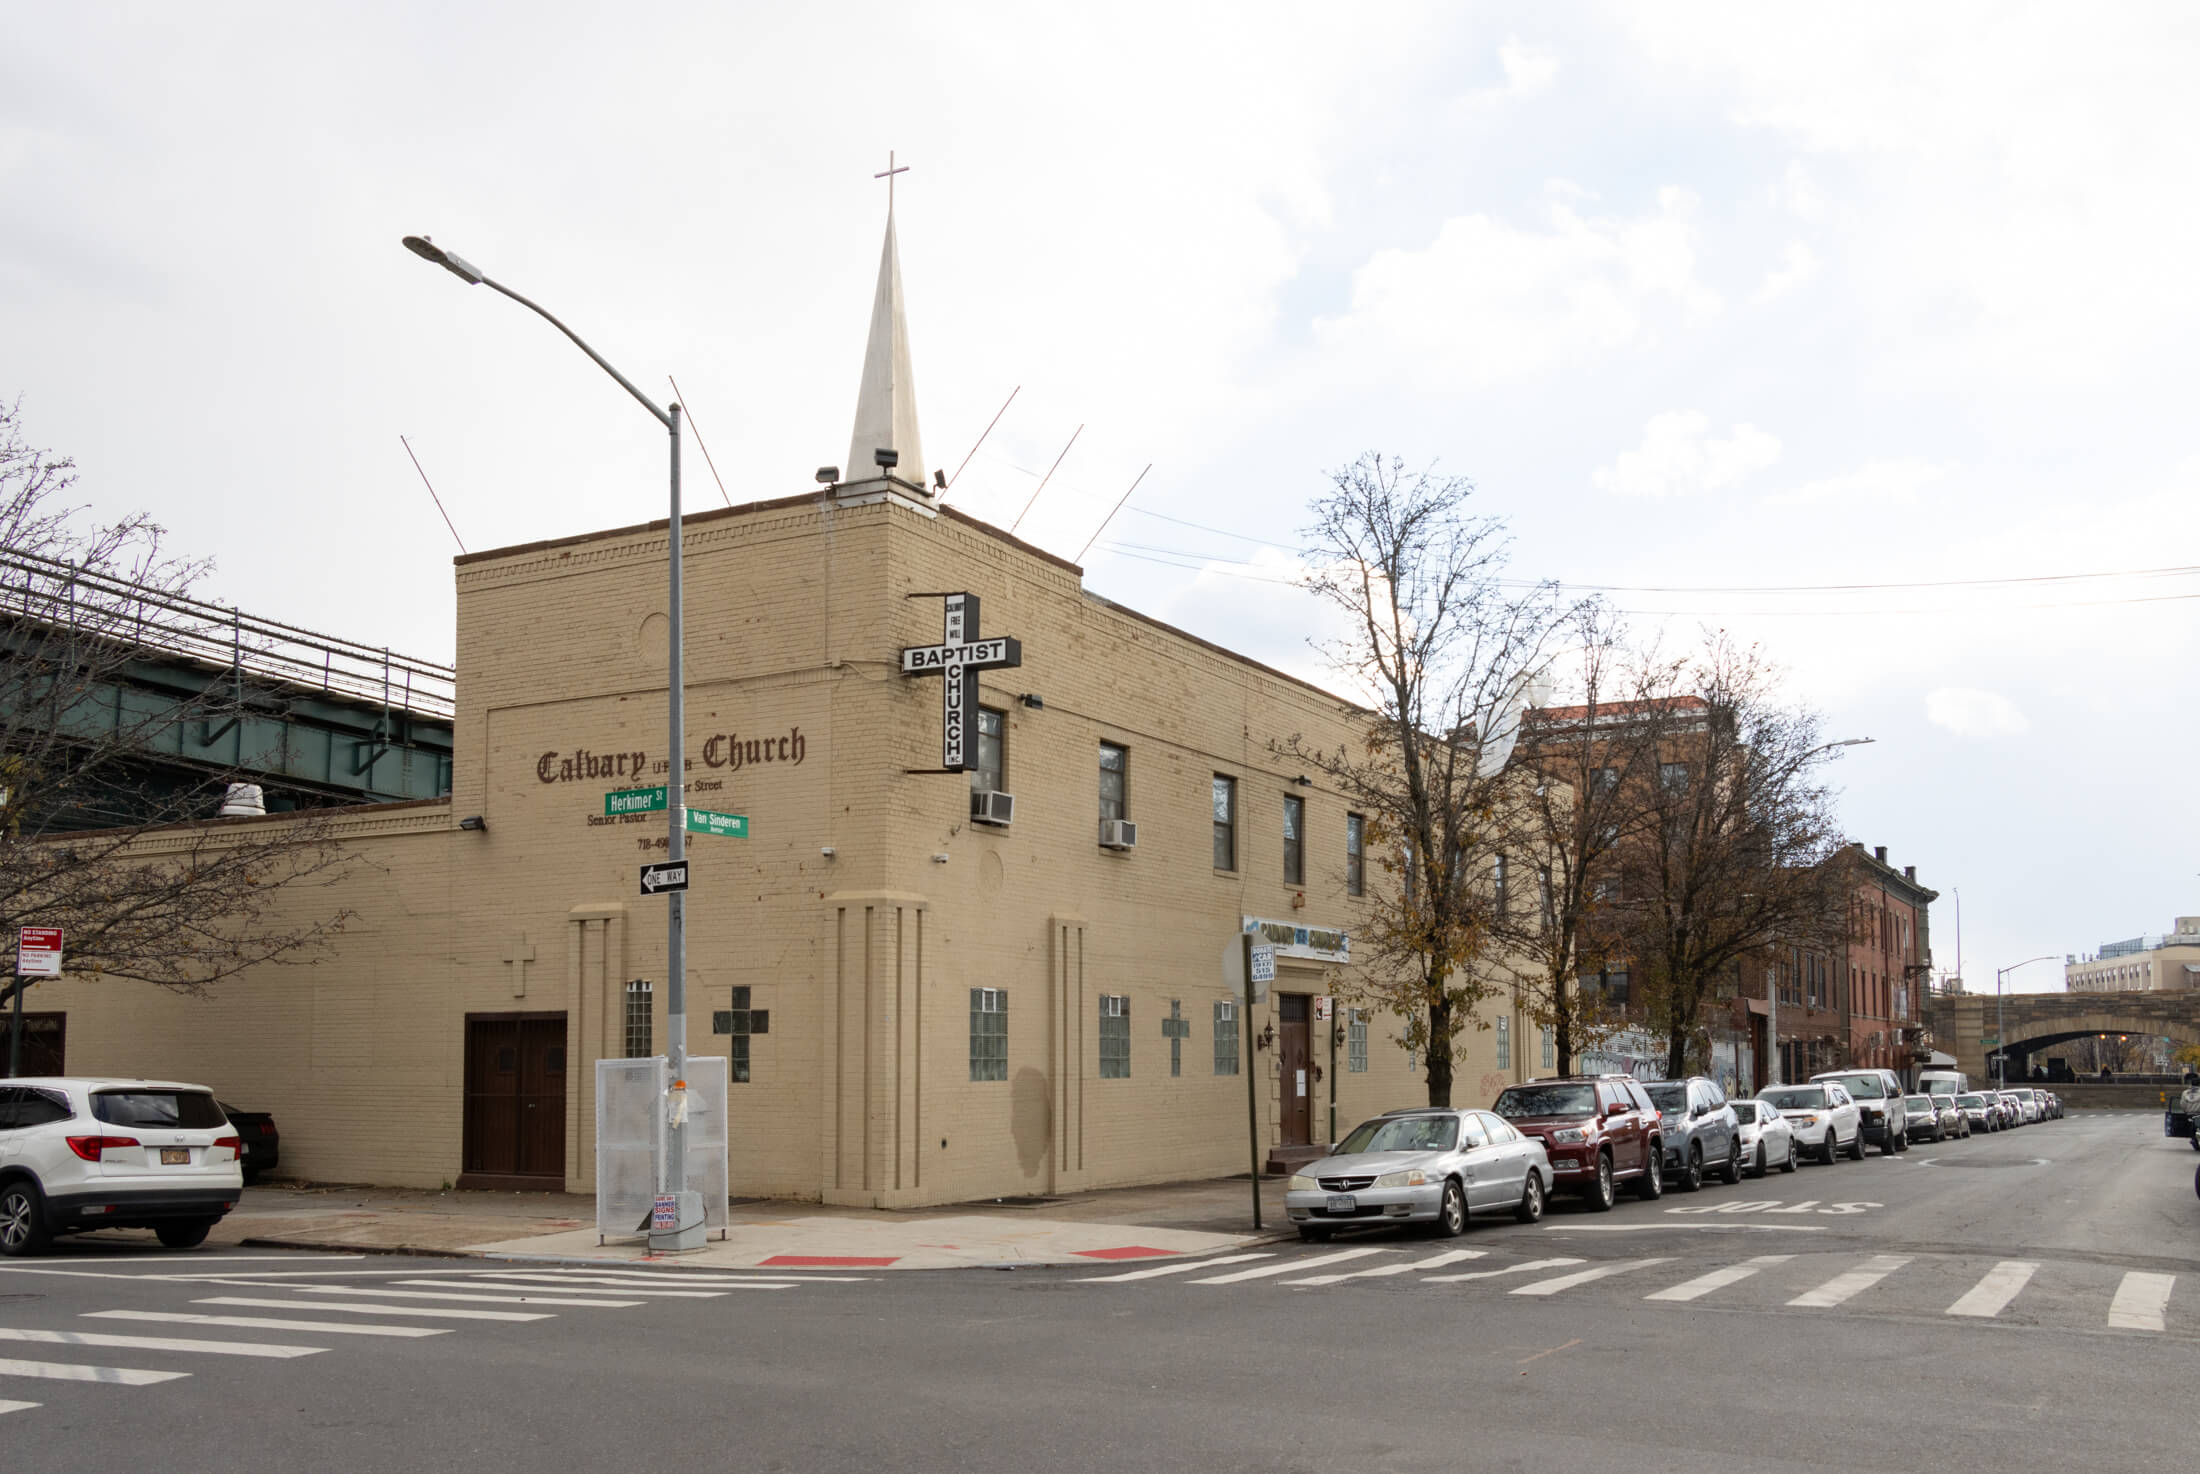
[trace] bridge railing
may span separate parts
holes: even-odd
[[[455,715],[455,668],[256,616],[164,589],[30,554],[0,550],[0,610],[47,626],[81,628],[91,638],[126,641],[139,647],[304,688],[385,705],[394,710],[446,719]]]

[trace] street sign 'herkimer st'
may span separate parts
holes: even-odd
[[[943,640],[939,645],[903,648],[901,670],[905,676],[940,676],[943,681],[943,723],[942,770],[958,772],[967,770],[967,729],[978,704],[978,674],[981,670],[1021,666],[1021,642],[1013,637],[979,637],[980,599],[967,592],[911,595],[944,599]]]

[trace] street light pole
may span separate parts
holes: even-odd
[[[1996,979],[1997,1027],[1995,1060],[1996,1090],[2006,1087],[2007,1044],[2004,1031],[2003,994],[2003,978],[2009,973],[2035,962],[2053,960],[2053,954],[2046,954],[1997,970]]]
[[[542,306],[485,275],[471,263],[422,236],[406,236],[406,248],[471,284],[483,284],[530,309],[564,334],[667,429],[669,445],[668,601],[668,858],[674,866],[685,863],[684,712],[684,630],[682,570],[681,405],[658,406],[571,329]],[[657,1189],[677,1203],[677,1227],[670,1231],[652,1230],[649,1243],[654,1250],[701,1247],[703,1226],[700,1195],[687,1190],[686,1121],[685,892],[677,888],[668,894],[667,973],[667,1053],[671,1095],[666,1098],[666,1150]]]

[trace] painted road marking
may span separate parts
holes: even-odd
[[[1166,1265],[1118,1274],[1099,1276],[1080,1276],[1076,1283],[1115,1283],[1144,1280],[1193,1272],[1235,1263],[1272,1258],[1272,1253],[1263,1251],[1247,1253]]]
[[[1604,1233],[1698,1231],[1731,1232],[1762,1232],[1773,1231],[1819,1233],[1828,1232],[1826,1225],[1784,1224],[1765,1223],[1754,1218],[1734,1221],[1674,1223],[1660,1222],[1620,1224],[1583,1224],[1565,1223],[1545,1224],[1546,1231],[1565,1233],[1592,1232]]]
[[[1486,1251],[1470,1250],[1450,1251],[1417,1261],[1379,1266],[1367,1269],[1282,1281],[1286,1286],[1322,1286],[1354,1279],[1392,1276],[1443,1267],[1453,1263],[1486,1257]]]
[[[0,1400],[0,1416],[9,1413],[34,1409],[42,1405],[37,1403],[6,1400]]]
[[[326,1347],[135,1336],[88,1332],[0,1327],[0,1340],[43,1344],[148,1350],[281,1359],[292,1359],[323,1353]]]
[[[2176,1280],[2176,1275],[2132,1272],[2125,1274],[2117,1289],[2108,1314],[2108,1325],[2112,1328],[2159,1331],[2165,1328],[2164,1313]]]
[[[1582,1259],[1574,1257],[1556,1257],[1526,1261],[1506,1268],[1449,1275],[1430,1275],[1423,1283],[1456,1283],[1500,1277],[1525,1272],[1534,1272],[1584,1263]]]
[[[1206,1285],[1236,1283],[1249,1280],[1293,1273],[1300,1270],[1353,1260],[1392,1251],[1378,1248],[1357,1248],[1339,1251],[1306,1259],[1294,1260],[1192,1281],[1191,1283]]]
[[[1857,1268],[1836,1276],[1817,1288],[1786,1302],[1790,1308],[1834,1308],[1867,1289],[1910,1262],[1909,1256],[1882,1256],[1871,1257]]]
[[[1516,1295],[1552,1295],[1579,1285],[1669,1261],[1663,1257],[1619,1261],[1551,1279],[1539,1281],[1512,1289],[1510,1293]]]
[[[619,1284],[621,1293],[659,1298],[722,1298],[727,1291],[721,1289],[692,1290],[684,1289],[643,1288],[613,1281],[591,1282]],[[468,1281],[451,1281],[431,1279],[406,1279],[394,1282],[399,1285],[441,1289],[456,1289],[477,1290],[484,1287]],[[760,1284],[751,1288],[778,1289],[793,1287],[775,1284]],[[528,1289],[537,1287],[528,1285],[512,1285],[513,1289]],[[578,1281],[565,1281],[561,1283],[582,1283]],[[543,1286],[545,1290],[555,1286]]]
[[[262,1298],[222,1296],[199,1299],[191,1303],[207,1305],[366,1314],[420,1318],[461,1319],[512,1322],[525,1322],[556,1318],[553,1313],[539,1313],[467,1310],[433,1307],[394,1306],[385,1304],[320,1302]]]
[[[621,1285],[664,1284],[722,1286],[787,1285],[809,1283],[871,1283],[876,1277],[841,1274],[810,1275],[777,1273],[765,1274],[713,1275],[680,1271],[620,1270],[608,1267],[602,1270],[546,1271],[437,1271],[446,1274],[462,1273],[471,1277],[493,1281],[512,1280]]]
[[[6,1359],[0,1359],[0,1376],[16,1376],[65,1381],[93,1382],[114,1385],[146,1385],[188,1378],[191,1373]]]
[[[2000,1261],[1979,1282],[1946,1310],[1947,1315],[1986,1318],[1996,1317],[2023,1290],[2040,1266],[2037,1262],[2017,1261]]]
[[[1685,1282],[1645,1296],[1646,1301],[1687,1302],[1696,1300],[1707,1294],[1754,1276],[1767,1266],[1791,1262],[1793,1255],[1769,1255],[1756,1257],[1741,1264],[1719,1269]]]
[[[141,1322],[193,1324],[249,1329],[306,1331],[322,1334],[366,1335],[405,1338],[416,1338],[448,1334],[451,1328],[355,1324],[267,1317],[211,1315],[176,1312],[108,1310],[85,1313],[85,1317]]]
[[[296,1293],[313,1293],[367,1296],[396,1299],[452,1301],[512,1304],[537,1304],[589,1308],[631,1308],[647,1303],[640,1300],[623,1300],[555,1297],[546,1295],[497,1295],[375,1288],[356,1286],[320,1286],[302,1285],[282,1287]]]

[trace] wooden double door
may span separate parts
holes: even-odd
[[[561,1012],[467,1015],[461,1188],[562,1191],[565,1179],[567,1046],[565,1013]]]

